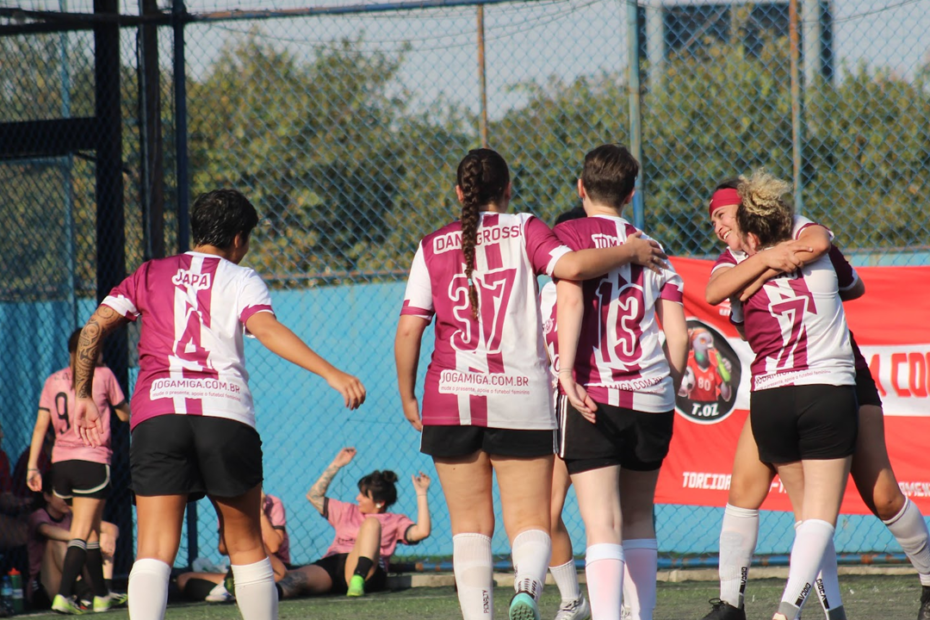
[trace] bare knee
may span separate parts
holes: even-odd
[[[360,527],[360,531],[374,531],[380,536],[382,526],[380,521],[374,517],[366,517],[363,521]]]
[[[898,515],[904,506],[906,499],[898,487],[886,489],[880,487],[876,487],[871,508],[878,518],[884,521],[888,521]]]
[[[731,479],[728,497],[728,503],[733,506],[748,509],[758,509],[768,494],[773,476],[769,469],[762,467],[753,468],[753,472],[741,472],[735,471]]]

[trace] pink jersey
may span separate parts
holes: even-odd
[[[131,405],[132,412],[131,427],[157,415],[174,414],[204,415],[231,419],[255,427],[253,403],[244,362],[243,339],[246,321],[257,312],[272,312],[270,295],[262,279],[251,269],[239,266],[215,255],[188,252],[181,255],[146,262],[112,291],[103,303],[131,320],[143,317],[139,346],[140,370]]]
[[[835,272],[828,256],[824,256],[793,274],[785,274],[769,281],[743,305],[744,327],[747,340],[756,356],[752,364],[752,391],[795,385],[825,384],[830,385],[855,385],[854,359]]]
[[[69,512],[63,515],[61,519],[57,521],[51,517],[45,508],[40,508],[29,515],[27,546],[29,565],[29,583],[37,577],[41,569],[42,561],[48,538],[38,532],[39,527],[44,524],[70,531],[73,514]]]
[[[537,301],[536,274],[551,275],[558,259],[571,250],[561,244],[545,224],[530,214],[501,214],[486,212],[481,214],[473,280],[478,291],[480,322],[472,318],[461,248],[461,225],[456,221],[425,237],[419,245],[408,280],[402,314],[430,319],[436,314],[435,347],[426,377],[422,408],[424,425],[469,425],[497,428],[545,430],[556,428],[545,346],[542,335],[542,321]]]
[[[95,370],[92,389],[92,397],[101,415],[102,432],[100,436],[101,445],[94,447],[86,446],[81,439],[74,425],[75,393],[72,387],[72,373],[70,367],[60,370],[48,377],[40,397],[39,408],[49,412],[52,424],[55,431],[55,441],[52,453],[52,463],[69,460],[81,460],[110,465],[112,451],[110,445],[110,406],[116,406],[125,402],[125,397],[112,371],[107,366],[98,366]]]
[[[613,270],[603,277],[583,282],[584,316],[575,361],[575,378],[596,402],[653,413],[669,411],[675,407],[675,394],[667,360],[664,354],[654,307],[660,299],[682,303],[683,280],[671,267],[658,274],[639,265],[628,264]],[[555,228],[555,235],[573,250],[619,246],[638,230],[621,217],[595,216],[563,222]]]
[[[362,514],[357,504],[326,498],[324,516],[335,529],[335,538],[323,557],[351,553],[357,538],[362,522],[367,518],[373,517],[381,523],[380,563],[384,571],[388,570],[390,558],[394,552],[398,543],[413,544],[407,540],[407,532],[414,522],[405,515],[393,513]]]
[[[289,536],[286,529],[286,514],[285,509],[281,500],[274,496],[266,494],[262,509],[265,514],[274,528],[281,530],[284,536],[278,551],[274,555],[287,565],[291,560],[289,546]]]

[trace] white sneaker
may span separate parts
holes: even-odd
[[[223,583],[220,583],[210,591],[210,593],[206,596],[205,601],[210,602],[228,602],[234,600],[234,597],[228,592]]]
[[[583,595],[577,599],[567,602],[563,600],[556,615],[554,620],[589,620],[591,616],[590,606]]]

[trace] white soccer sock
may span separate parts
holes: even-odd
[[[128,601],[129,613],[133,620],[163,620],[165,615],[171,567],[160,560],[149,558],[135,560],[129,576],[128,593]]]
[[[515,574],[514,588],[518,592],[525,592],[530,594],[538,601],[542,593],[551,553],[551,540],[548,532],[541,530],[526,530],[515,537],[512,544],[512,557]]]
[[[549,570],[559,590],[562,602],[565,603],[576,600],[581,596],[581,592],[578,580],[577,570],[573,559],[566,563],[555,567],[550,566]]]
[[[735,607],[742,608],[744,603],[744,595],[750,568],[758,537],[759,523],[759,511],[755,509],[746,509],[727,504],[725,510],[721,530],[719,548],[720,599]]]
[[[266,556],[263,560],[247,565],[231,565],[235,584],[236,600],[243,620],[276,620],[278,616],[278,598],[274,580],[274,574],[270,560]]]
[[[610,543],[601,543],[588,546],[586,550],[586,564],[585,569],[589,599],[593,620],[620,620],[621,596],[624,572],[624,559],[622,545]]]
[[[831,537],[825,549],[816,583],[816,587],[818,598],[826,614],[827,620],[846,620],[846,616],[842,601],[841,590],[838,582],[837,563],[835,548],[833,539]]]
[[[827,545],[834,535],[835,528],[828,522],[816,519],[809,519],[800,523],[796,528],[796,535],[790,557],[788,581],[777,612],[791,619],[796,617],[805,600],[814,587],[814,583],[821,565]]]
[[[624,560],[623,604],[631,613],[630,620],[652,620],[656,602],[657,554],[657,539],[626,539],[622,544]]]
[[[930,586],[930,547],[928,547],[928,529],[925,521],[919,509],[906,497],[905,503],[899,513],[892,518],[884,522],[896,539],[918,573],[922,586]]]
[[[464,620],[490,620],[493,616],[493,567],[490,538],[477,533],[464,533],[453,536],[453,567],[457,588],[458,597]]]

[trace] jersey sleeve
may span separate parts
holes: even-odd
[[[100,303],[111,308],[130,321],[135,321],[139,316],[137,293],[139,289],[139,282],[143,277],[148,268],[149,263],[145,263],[132,274],[111,290],[110,294]]]
[[[352,504],[351,504],[330,498],[326,498],[326,509],[324,515],[328,522],[334,526],[345,520],[347,514],[352,507]]]
[[[536,273],[540,274],[544,273],[551,277],[555,266],[559,259],[566,254],[571,252],[570,248],[562,244],[549,227],[544,223],[534,216],[529,216],[524,224],[524,235],[527,253]]]
[[[683,303],[683,293],[684,285],[683,280],[670,263],[668,263],[668,267],[662,270],[662,272],[659,276],[660,280],[659,293],[659,299],[671,301],[678,303]]]
[[[47,512],[43,509],[38,509],[31,513],[28,519],[28,530],[31,536],[38,537],[38,529],[41,525],[52,522]]]
[[[250,317],[260,312],[269,312],[274,314],[271,301],[270,293],[264,281],[254,270],[248,270],[242,281],[237,299],[237,314],[242,324],[246,323]]]
[[[45,382],[39,400],[39,409],[43,409],[50,412],[54,404],[54,397],[51,376]]]
[[[430,276],[424,254],[422,241],[418,248],[413,261],[408,279],[401,315],[405,316],[417,316],[430,321],[435,313],[431,288],[432,286]]]
[[[793,239],[798,240],[803,232],[805,230],[813,226],[819,226],[824,228],[827,232],[832,243],[835,234],[828,228],[810,219],[803,216],[795,216],[793,230]]]
[[[107,400],[114,407],[121,404],[127,400],[112,370],[106,367],[97,368],[98,372],[105,371],[106,390]]]
[[[284,529],[286,526],[286,512],[283,503],[279,498],[272,496],[268,496],[271,500],[270,506],[267,511],[267,515],[271,523],[275,528]]]
[[[859,279],[857,272],[849,263],[841,251],[835,246],[831,246],[829,253],[831,263],[837,275],[839,291],[848,291],[855,286]]]
[[[742,303],[738,300],[731,300],[731,305],[730,322],[734,325],[741,326],[744,322],[744,315]]]
[[[398,534],[398,541],[406,545],[410,545],[417,544],[417,542],[412,542],[407,539],[408,530],[416,524],[406,515],[399,515],[396,524],[396,531]]]
[[[739,263],[736,258],[727,247],[721,254],[714,263],[711,273],[715,272],[720,268],[730,268],[735,266]]]

